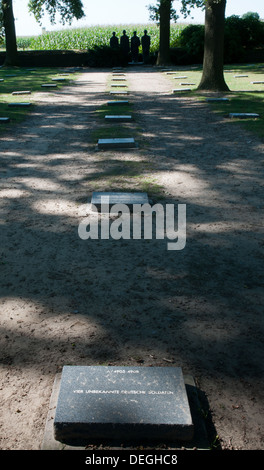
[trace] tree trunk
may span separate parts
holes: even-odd
[[[159,51],[157,61],[157,65],[166,65],[170,64],[170,20],[171,4],[171,0],[160,0],[160,24]]]
[[[217,2],[214,0],[206,0],[205,21],[205,39],[204,48],[203,71],[202,78],[197,90],[224,91],[228,91],[229,89],[224,79],[223,66],[224,68],[224,34],[225,16],[226,0],[221,0]]]
[[[14,19],[13,10],[12,0],[2,0],[3,16],[3,20],[5,32],[6,50],[6,56],[4,65],[17,65],[18,61],[17,50],[16,36],[15,27],[15,23]]]

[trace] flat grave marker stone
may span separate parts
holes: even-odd
[[[66,81],[69,80],[63,77],[55,77],[57,78],[52,78],[52,81],[60,81],[58,82],[62,81]]]
[[[10,118],[8,117],[0,117],[0,123],[5,123],[10,121]]]
[[[98,142],[98,148],[105,149],[109,149],[113,148],[117,149],[122,148],[131,148],[135,147],[135,142],[134,138],[108,138],[106,139],[99,139]]]
[[[264,81],[252,81],[251,84],[264,84]]]
[[[110,91],[110,94],[115,95],[122,95],[120,94],[124,95],[128,95],[128,91],[123,90],[120,90],[116,91]]]
[[[129,101],[125,100],[111,100],[113,101],[108,101],[107,104],[108,106],[112,106],[125,105],[129,104]]]
[[[132,116],[130,115],[105,115],[105,120],[109,122],[128,122],[132,121]]]
[[[46,88],[56,88],[57,86],[57,84],[53,83],[49,83],[45,84],[42,84],[41,87]]]
[[[186,76],[179,76],[175,77],[172,78],[176,79],[185,79],[189,77]]]
[[[173,93],[184,92],[191,91],[191,89],[189,88],[183,88],[179,89],[175,89],[174,88]]]
[[[247,75],[245,75],[241,74],[239,75],[234,75],[234,78],[245,78],[249,76]]]
[[[27,90],[23,91],[16,91],[12,92],[12,95],[20,95],[27,94],[31,94],[31,91]]]
[[[102,366],[63,366],[61,382],[54,421],[54,433],[56,441],[65,442],[80,442],[99,439],[116,439],[141,441],[156,440],[164,441],[185,440],[191,440],[193,436],[193,425],[181,367],[124,367]]]
[[[229,117],[232,118],[239,118],[243,119],[244,117],[244,119],[251,118],[259,118],[259,114],[253,113],[229,113]]]
[[[228,98],[222,97],[218,97],[213,98],[206,98],[206,101],[211,102],[228,102],[229,100]]]
[[[127,87],[127,85],[122,83],[118,83],[118,84],[113,83],[112,85],[111,83],[111,87]]]
[[[31,103],[29,102],[19,102],[15,103],[9,103],[8,106],[11,107],[27,107],[31,106]]]
[[[95,206],[100,212],[105,212],[110,209],[113,205],[118,204],[126,204],[131,210],[134,204],[138,204],[142,205],[149,202],[147,193],[137,192],[133,193],[125,192],[93,192],[92,195],[91,204]],[[105,206],[107,203],[107,207]]]

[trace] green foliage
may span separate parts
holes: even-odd
[[[204,25],[188,25],[181,33],[178,42],[179,46],[184,48],[190,57],[196,57],[201,59],[203,57],[204,43]]]
[[[46,10],[49,16],[52,23],[55,24],[55,18],[56,14],[59,14],[63,24],[72,22],[73,18],[79,19],[84,16],[83,6],[81,0],[29,0],[28,5],[29,10],[35,17],[37,21],[41,23],[41,20]]]
[[[243,58],[246,49],[250,49],[264,46],[264,23],[259,20],[259,15],[256,13],[251,13],[249,12],[241,17],[233,15],[225,19],[225,32],[224,55],[226,62],[236,61]],[[204,40],[204,25],[188,25],[181,33],[177,43],[179,46],[184,48],[190,57],[202,58],[203,54]]]

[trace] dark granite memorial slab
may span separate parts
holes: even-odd
[[[113,205],[118,204],[123,204],[127,205],[129,209],[132,209],[134,204],[139,204],[141,205],[146,204],[149,202],[147,193],[135,192],[136,193],[114,192],[93,192],[91,201],[92,207],[95,206],[98,211],[102,212],[106,212],[111,209]]]
[[[65,366],[63,369],[58,399],[54,421],[54,435],[56,440],[62,442],[82,442],[86,440],[116,439],[140,441],[156,440],[167,441],[192,439],[194,430],[185,386],[181,368],[167,367],[124,367],[102,366]]]
[[[115,100],[107,102],[107,105],[112,106],[125,105],[129,104],[129,101],[125,100]]]
[[[63,77],[55,77],[57,78],[52,78],[52,81],[64,81],[69,80]]]
[[[98,148],[107,149],[116,148],[114,149],[123,148],[132,148],[136,146],[134,138],[114,138],[110,139],[108,138],[106,139],[99,139],[98,142]]]
[[[130,115],[105,115],[105,120],[108,122],[131,122],[132,120],[132,116]]]
[[[4,82],[4,79],[0,79],[0,82]]]
[[[175,89],[174,88],[173,93],[184,92],[191,91],[191,89],[189,88],[183,88],[179,89]]]
[[[128,87],[126,86],[128,85],[119,83],[117,84],[111,84],[111,87]]]
[[[253,113],[230,113],[229,116],[231,118],[238,118],[242,119],[253,118],[259,118],[259,114]]]
[[[15,103],[9,103],[8,106],[11,107],[27,107],[31,106],[31,103],[29,102],[19,102]]]
[[[189,77],[186,76],[176,76],[178,77],[174,77],[174,79],[185,79]]]
[[[110,91],[110,94],[115,95],[127,95],[128,93],[128,91],[123,90],[120,90],[116,91]]]
[[[222,97],[214,97],[210,98],[206,98],[206,101],[209,102],[228,102],[229,100],[228,98]]]
[[[56,88],[57,86],[57,84],[53,83],[49,83],[45,84],[42,84],[41,87],[46,88]]]
[[[31,94],[31,91],[26,90],[24,91],[16,91],[12,92],[12,95],[20,95],[27,94]]]
[[[8,117],[0,117],[0,123],[5,123],[10,121],[10,118]]]

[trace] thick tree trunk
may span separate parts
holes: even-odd
[[[202,78],[198,88],[199,90],[222,91],[228,91],[229,89],[224,79],[223,67],[224,65],[224,34],[225,16],[226,0],[221,0],[217,3],[216,0],[206,0],[205,21],[205,39],[204,48],[203,71]]]
[[[171,0],[160,0],[160,28],[159,47],[159,51],[157,61],[157,65],[166,65],[170,64],[170,20],[171,4]]]
[[[5,31],[6,51],[6,56],[4,65],[17,65],[18,61],[17,50],[16,35],[15,28],[15,24],[13,12],[13,7],[12,0],[2,0],[3,16],[4,27]]]

